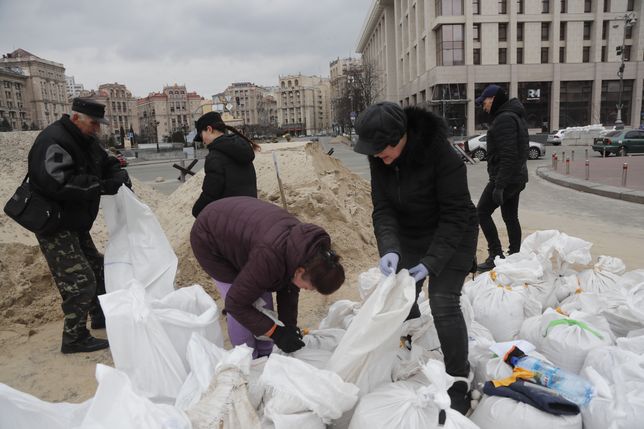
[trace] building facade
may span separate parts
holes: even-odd
[[[202,108],[204,99],[194,92],[187,92],[185,85],[165,86],[162,92],[150,94],[146,97],[136,100],[138,121],[144,141],[151,142],[157,142],[168,141],[174,133],[180,132],[186,134],[194,128],[194,121],[193,114]]]
[[[140,128],[137,107],[137,102],[125,85],[117,83],[107,83],[99,85],[98,93],[105,97],[106,113],[110,121],[110,125],[104,128],[108,129],[112,135],[120,137],[126,136],[131,132],[135,134],[140,134]]]
[[[355,58],[338,58],[335,60],[331,61],[329,66],[330,70],[330,92],[331,114],[331,119],[333,124],[334,132],[338,132],[338,128],[344,128],[347,119],[342,104],[342,100],[346,97],[347,79],[347,72],[360,68],[362,64],[362,60]]]
[[[596,123],[611,124],[615,122],[620,91],[618,47],[624,46],[624,57],[628,59],[623,70],[622,119],[625,124],[636,127],[642,122],[644,79],[644,32],[639,21],[629,27],[626,18],[629,12],[641,17],[643,2],[635,0],[374,0],[358,43],[357,50],[364,58],[377,66],[385,89],[381,98],[407,105],[425,105],[446,118],[450,127],[469,134],[484,127],[489,118],[474,105],[474,100],[487,84],[496,83],[507,89],[511,97],[518,97],[526,107],[530,127],[536,129],[552,129]]]
[[[21,68],[7,68],[0,66],[0,127],[5,123],[5,118],[12,130],[20,130],[28,128],[32,128],[31,113],[26,102],[26,92],[27,76],[24,75]]]
[[[70,105],[67,96],[65,76],[65,69],[62,64],[40,58],[22,49],[18,49],[5,55],[0,60],[0,66],[14,70],[20,69],[23,75],[27,77],[25,84],[25,91],[20,93],[24,100],[23,104],[30,113],[31,120],[40,130],[60,118],[63,113],[69,113]]]
[[[68,99],[72,99],[79,96],[84,89],[84,86],[81,84],[76,84],[74,76],[65,76],[67,93]]]
[[[226,110],[236,119],[240,121],[241,126],[252,126],[277,127],[277,100],[270,88],[262,87],[250,82],[237,82],[228,86],[222,94],[216,96],[223,96],[224,104],[227,108]]]
[[[310,135],[329,131],[331,126],[331,116],[330,83],[328,78],[298,74],[294,75],[280,76],[279,80],[278,115],[278,126],[292,133]]]

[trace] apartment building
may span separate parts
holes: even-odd
[[[0,67],[8,68],[14,71],[19,70],[27,78],[24,84],[24,92],[21,88],[20,94],[25,111],[28,111],[32,121],[40,130],[60,118],[63,113],[69,113],[70,104],[67,97],[65,75],[65,69],[62,64],[40,58],[24,49],[18,49],[10,53],[3,55],[0,61]]]
[[[280,76],[279,81],[278,114],[278,126],[295,134],[303,134],[310,135],[328,131],[331,127],[330,90],[330,83],[328,78],[298,74],[294,75]]]
[[[26,98],[26,93],[27,77],[19,67],[11,68],[5,68],[0,63],[0,126],[3,125],[5,118],[13,130],[20,130],[24,128],[32,128],[31,113],[25,102]]]
[[[84,87],[83,84],[79,84],[75,82],[75,76],[65,76],[66,85],[68,99],[72,99],[79,96],[82,91],[84,91]]]
[[[511,96],[519,98],[527,109],[529,127],[550,129],[594,123],[613,124],[616,118],[620,89],[618,47],[624,46],[625,64],[621,91],[622,119],[625,124],[636,127],[642,122],[644,79],[644,33],[640,22],[633,22],[629,17],[642,15],[642,1],[635,0],[374,0],[370,9],[357,46],[365,61],[373,62],[379,71],[384,89],[381,98],[407,105],[424,105],[444,116],[452,128],[466,129],[467,134],[483,128],[489,119],[481,109],[475,107],[474,100],[487,84],[496,83],[506,88]]]
[[[343,110],[339,105],[340,101],[346,94],[347,72],[361,67],[362,61],[356,58],[338,58],[335,60],[331,61],[329,66],[330,70],[330,89],[331,111],[331,116],[334,126],[341,124],[345,126],[346,119]]]
[[[203,98],[194,92],[187,92],[185,85],[165,86],[162,92],[150,93],[147,97],[141,98],[136,101],[138,119],[142,137],[145,142],[156,142],[167,141],[173,133],[180,132],[187,134],[194,126],[194,119],[193,115],[202,109]]]

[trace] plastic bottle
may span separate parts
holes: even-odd
[[[587,405],[591,400],[595,393],[592,384],[584,378],[576,374],[554,366],[546,362],[531,356],[524,356],[519,358],[515,357],[511,357],[511,362],[512,366],[519,367],[531,371],[535,373],[535,382],[541,385],[552,389],[558,392],[565,398],[581,407]]]

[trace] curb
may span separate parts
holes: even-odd
[[[644,192],[630,189],[601,184],[571,177],[550,171],[549,167],[545,166],[541,166],[536,169],[536,174],[543,179],[561,186],[588,193],[599,195],[604,197],[626,201],[635,203],[644,204]]]

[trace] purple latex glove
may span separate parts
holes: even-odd
[[[392,252],[384,254],[379,262],[379,266],[380,270],[384,275],[388,276],[388,275],[396,272],[399,260],[399,254]]]

